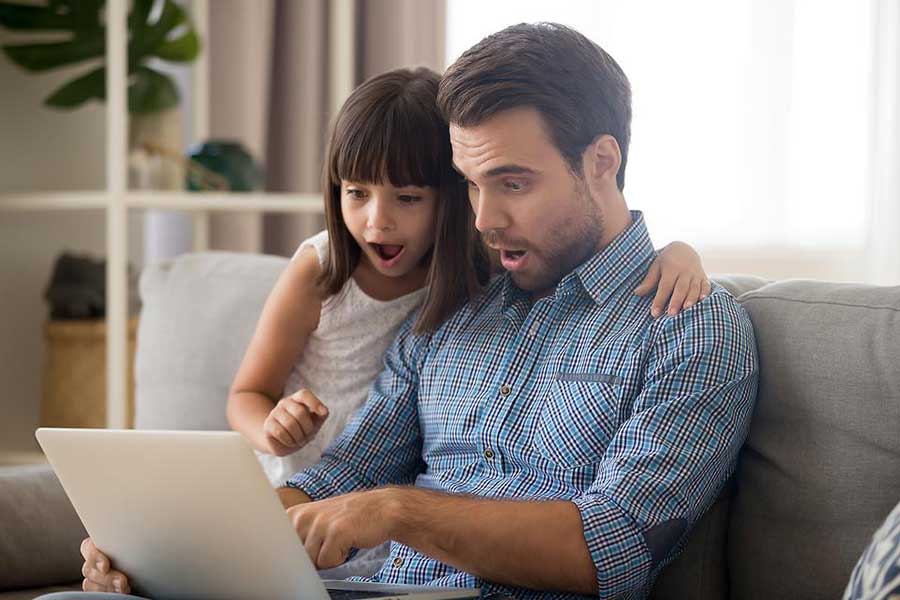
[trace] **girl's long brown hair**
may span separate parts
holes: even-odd
[[[448,126],[441,116],[436,103],[440,76],[426,67],[413,70],[398,69],[371,78],[354,90],[338,113],[327,149],[323,173],[325,216],[329,237],[329,257],[317,282],[326,296],[333,297],[344,287],[359,262],[361,251],[343,221],[341,210],[341,180],[382,184],[387,182],[398,187],[409,185],[434,187],[438,190],[433,249],[425,259],[430,261],[425,299],[415,325],[416,334],[432,331],[467,301],[475,297],[490,275],[490,263],[486,249],[474,227],[474,220],[463,183],[453,168]]]

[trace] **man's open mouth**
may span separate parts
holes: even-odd
[[[500,253],[501,263],[505,269],[512,271],[516,271],[524,266],[528,256],[527,250],[522,250],[500,249]]]

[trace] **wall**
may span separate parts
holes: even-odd
[[[105,225],[103,211],[24,211],[20,212],[0,211],[0,451],[37,449],[32,434],[38,423],[44,350],[43,329],[48,312],[43,296],[56,256],[66,250],[87,253],[99,258],[105,254]],[[86,69],[83,65],[57,73],[34,75],[25,73],[0,55],[0,192],[102,189],[105,185],[105,109],[97,102],[73,112],[60,112],[43,107],[41,102],[60,85]],[[140,261],[142,243],[141,214],[131,214],[129,230],[132,260]],[[10,37],[0,32],[0,44]]]

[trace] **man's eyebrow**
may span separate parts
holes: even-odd
[[[537,174],[537,171],[528,167],[513,164],[511,165],[505,165],[493,168],[484,175],[487,177],[494,177],[502,175],[515,174]]]
[[[485,173],[485,177],[493,177],[511,174],[537,174],[537,171],[528,167],[513,164],[511,165],[505,165],[494,168]],[[454,170],[463,178],[467,178],[465,174],[459,169],[455,163],[451,163]]]

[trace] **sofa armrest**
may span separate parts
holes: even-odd
[[[81,579],[82,560],[79,552],[80,543],[88,535],[52,469],[47,464],[9,467],[0,467],[0,561],[0,590],[7,590],[70,583]]]

